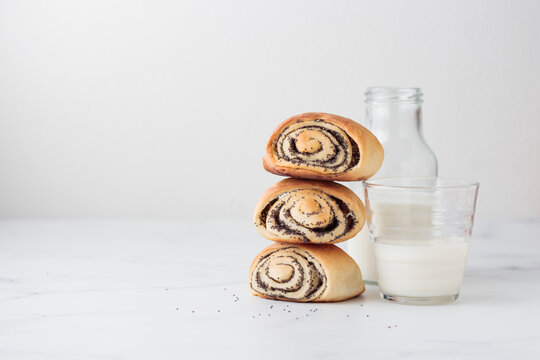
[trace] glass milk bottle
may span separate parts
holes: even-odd
[[[438,166],[436,157],[424,138],[422,128],[422,94],[420,88],[374,87],[369,87],[366,92],[366,125],[369,130],[374,133],[384,148],[385,156],[381,169],[373,177],[437,176]],[[348,241],[347,250],[360,266],[364,281],[376,285],[376,276],[372,252],[372,247],[367,226],[354,238]],[[364,199],[362,182],[354,182],[349,185],[363,201]]]

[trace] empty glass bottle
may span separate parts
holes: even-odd
[[[438,166],[435,155],[424,139],[422,128],[422,94],[420,88],[374,87],[369,87],[366,92],[366,125],[377,137],[385,150],[385,157],[381,168],[374,177],[437,176]],[[368,283],[376,284],[376,276],[372,253],[372,246],[366,225],[356,237],[348,241],[347,251],[357,262],[361,268],[364,280]],[[351,183],[351,187],[363,200],[363,187],[361,182]]]

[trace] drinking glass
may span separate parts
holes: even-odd
[[[431,177],[399,177],[394,178],[382,178],[364,181],[368,228],[373,245],[375,265],[381,298],[404,304],[422,305],[447,303],[457,299],[465,270],[473,224],[479,183],[472,181]]]

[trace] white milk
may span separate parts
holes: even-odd
[[[374,210],[373,222],[378,236],[382,235],[415,236],[420,232],[431,229],[431,221],[432,207],[429,205],[413,203],[378,203]],[[360,267],[363,280],[374,283],[378,280],[373,256],[373,246],[369,234],[367,222],[359,233],[347,243],[347,251]]]
[[[465,239],[457,237],[413,239],[398,238],[377,238],[373,248],[379,287],[382,293],[395,296],[416,297],[433,297],[455,295],[459,293],[465,269],[469,246]]]
[[[347,251],[352,258],[354,259],[361,269],[362,277],[364,281],[372,282],[376,282],[376,272],[373,257],[372,243],[370,238],[367,224],[365,224],[361,231],[354,238],[347,242]]]

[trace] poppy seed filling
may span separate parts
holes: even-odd
[[[292,164],[325,169],[330,170],[336,174],[342,173],[358,165],[360,161],[361,156],[358,145],[347,133],[342,130],[343,134],[330,128],[339,129],[336,125],[328,123],[321,119],[317,119],[306,123],[303,127],[302,122],[298,122],[285,128],[273,143],[273,148],[277,158],[282,159]],[[297,135],[304,131],[316,131],[319,138],[314,138],[310,140],[317,142],[319,146],[315,148],[311,147],[305,151],[299,151],[297,144]],[[327,144],[327,148],[323,148],[323,142]]]
[[[304,242],[308,243],[312,242],[308,236],[301,230],[305,227],[294,218],[291,214],[291,208],[284,208],[286,202],[281,200],[279,204],[275,204],[280,200],[298,191],[302,191],[304,189],[297,189],[282,194],[268,202],[268,203],[261,212],[259,216],[259,220],[262,226],[277,233],[299,239]],[[312,223],[308,230],[310,234],[315,237],[321,237],[331,235],[331,239],[327,242],[333,242],[339,239],[351,231],[357,225],[357,220],[355,215],[344,201],[334,196],[326,194],[327,197],[334,203],[336,207],[341,213],[339,218],[337,215],[330,211],[331,221],[327,222],[319,221]],[[340,226],[340,218],[343,219],[344,225],[335,234],[331,234]],[[292,207],[296,206],[296,201],[288,205]],[[307,212],[307,216],[314,215],[314,212]],[[270,226],[267,221],[270,217],[272,220]]]
[[[251,289],[273,299],[294,300],[300,300],[307,301],[315,299],[323,293],[326,287],[326,275],[320,263],[310,253],[293,246],[277,249],[261,257],[255,266],[250,284]],[[271,277],[269,273],[272,266],[282,266],[287,265],[294,268],[294,276],[283,281],[277,281]]]

